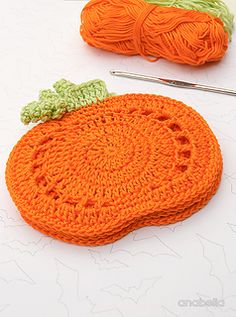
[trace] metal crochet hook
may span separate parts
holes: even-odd
[[[196,89],[211,92],[225,94],[229,95],[236,96],[236,90],[232,90],[228,89],[215,87],[201,84],[193,83],[177,80],[161,78],[154,76],[150,76],[142,74],[138,74],[130,72],[115,70],[111,70],[110,73],[111,75],[128,78],[141,80],[154,82],[170,86],[179,87],[179,88]]]

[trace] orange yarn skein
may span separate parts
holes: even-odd
[[[164,58],[174,62],[193,65],[201,65],[207,62],[218,61],[224,56],[228,46],[228,36],[223,27],[223,22],[218,18],[202,12],[171,7],[160,7],[156,5],[149,4],[143,0],[92,0],[86,4],[81,14],[81,25],[80,32],[83,39],[90,45],[106,50],[127,55],[137,55],[139,54],[150,61],[154,61],[160,58]]]
[[[48,235],[71,243],[83,245],[99,245],[113,242],[135,229],[149,225],[166,225],[186,219],[206,204],[216,192],[220,182],[222,171],[222,159],[219,145],[214,135],[203,118],[191,108],[178,101],[163,96],[136,94],[110,97],[98,104],[81,108],[75,112],[67,113],[62,119],[49,121],[38,125],[25,134],[11,152],[6,169],[6,181],[11,196],[26,222],[36,229]]]

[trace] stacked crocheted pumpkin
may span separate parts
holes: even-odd
[[[180,102],[166,97],[144,94],[129,94],[121,96],[109,96],[105,89],[101,96],[101,91],[92,90],[63,81],[56,85],[57,90],[54,94],[55,99],[61,102],[53,103],[52,92],[48,91],[41,101],[25,107],[21,116],[26,123],[40,119],[40,110],[44,109],[44,120],[49,119],[52,114],[59,113],[58,106],[66,108],[69,102],[78,110],[66,114],[61,118],[42,123],[34,127],[21,138],[12,151],[7,164],[6,175],[7,185],[13,200],[26,222],[36,229],[50,236],[69,242],[82,245],[99,245],[112,242],[122,237],[131,231],[143,226],[154,225],[165,225],[183,220],[191,215],[205,205],[217,190],[221,178],[222,168],[222,158],[217,140],[205,121],[196,111]],[[36,120],[34,114],[36,107],[38,116]],[[86,99],[91,105],[85,106]]]

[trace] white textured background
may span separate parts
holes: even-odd
[[[176,65],[162,60],[153,64],[146,61],[139,57],[125,57],[90,48],[83,43],[78,33],[79,15],[85,1],[53,0],[5,0],[1,2],[0,19],[0,81],[1,93],[0,116],[0,316],[9,317],[21,316],[28,317],[117,317],[146,316],[171,317],[175,316],[188,317],[210,317],[215,316],[236,317],[236,133],[236,98],[232,97],[188,90],[180,90],[155,84],[116,78],[109,75],[109,69],[121,69],[199,82],[236,89],[236,35],[231,43],[226,57],[222,62],[198,68]],[[134,232],[116,243],[102,247],[90,248],[69,245],[42,235],[24,223],[10,198],[5,185],[4,174],[6,160],[13,145],[28,129],[19,122],[19,111],[24,104],[37,98],[38,91],[43,88],[49,88],[54,82],[63,77],[78,83],[99,77],[107,82],[109,90],[119,93],[140,92],[163,94],[180,100],[190,105],[203,115],[215,133],[220,143],[224,159],[224,170],[223,179],[218,193],[204,209],[182,223],[165,227],[149,227]],[[226,305],[220,308],[210,307],[180,307],[177,302],[182,299],[194,300],[200,297],[206,299],[224,299]],[[236,0],[228,0],[230,6],[236,14]]]

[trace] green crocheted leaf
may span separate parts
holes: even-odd
[[[62,78],[53,85],[55,91],[51,90],[42,90],[39,95],[39,100],[31,102],[24,107],[21,112],[21,121],[25,124],[29,124],[30,122],[47,121],[53,119],[59,119],[67,112],[73,111],[78,109],[82,106],[86,106],[100,102],[111,95],[107,90],[105,83],[101,80],[94,80],[78,85],[70,82]]]

